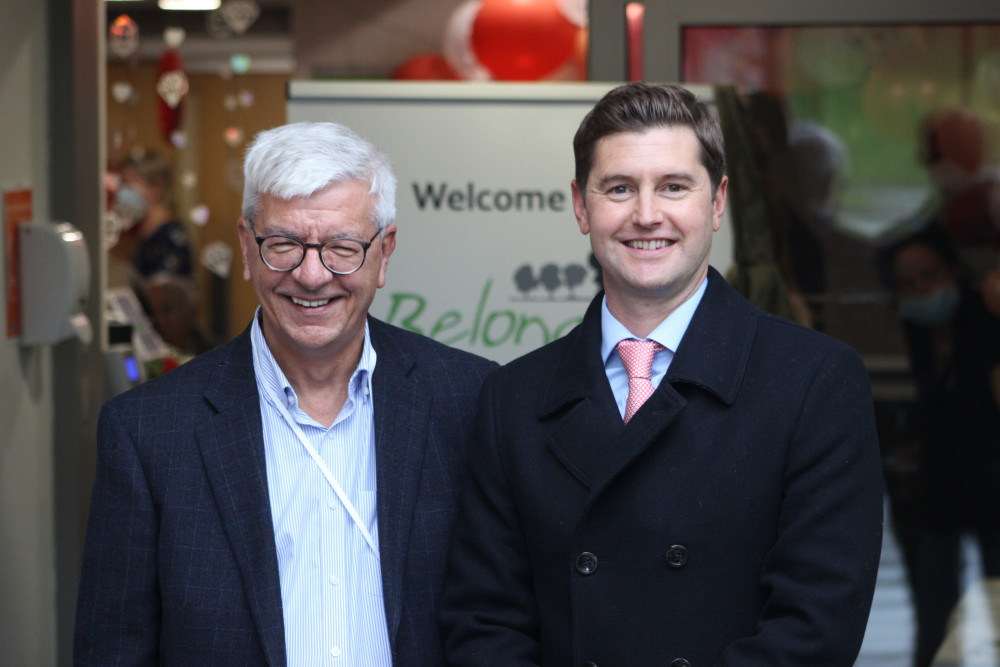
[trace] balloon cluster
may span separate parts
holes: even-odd
[[[453,11],[446,24],[441,53],[420,53],[400,64],[393,73],[394,79],[409,79],[531,81],[556,78],[584,78],[587,33],[586,28],[586,0],[466,0]]]

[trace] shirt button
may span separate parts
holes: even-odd
[[[338,585],[339,581],[337,577],[335,576],[331,576],[330,579],[330,584],[335,586]]]
[[[339,657],[341,654],[339,647],[334,646],[336,647],[331,648],[331,652],[330,652],[333,657]]]
[[[334,509],[335,507],[335,502],[331,500],[332,501],[328,501],[328,508],[330,509]]]

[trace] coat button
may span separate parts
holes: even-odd
[[[581,667],[597,667],[596,663],[592,661],[586,661],[581,664]]]
[[[672,660],[669,667],[691,667],[691,663],[687,660],[682,658]]]
[[[576,570],[583,575],[591,575],[596,571],[598,564],[598,559],[593,553],[587,552],[582,552],[576,559]]]
[[[688,551],[683,545],[673,545],[667,550],[665,558],[668,565],[673,568],[680,568],[686,565],[688,558]]]

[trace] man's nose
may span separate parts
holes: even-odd
[[[650,190],[641,189],[637,194],[635,202],[634,217],[635,224],[647,225],[659,223],[663,221],[661,203],[655,193]]]
[[[310,287],[315,287],[323,284],[331,279],[334,275],[323,263],[321,257],[319,248],[311,247],[307,247],[302,261],[298,267],[294,270],[296,280],[305,286]]]

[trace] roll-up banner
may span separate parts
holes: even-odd
[[[332,121],[344,124],[367,138],[390,157],[397,177],[397,247],[390,261],[386,286],[377,293],[370,313],[379,319],[504,363],[565,334],[581,320],[588,303],[599,289],[599,272],[592,259],[588,238],[580,233],[573,214],[570,185],[574,172],[572,139],[581,119],[614,83],[567,83],[551,84],[293,81],[289,84],[287,121]],[[711,264],[725,273],[732,258],[731,226],[727,217],[713,241]],[[689,86],[700,98],[711,101],[711,87]]]

